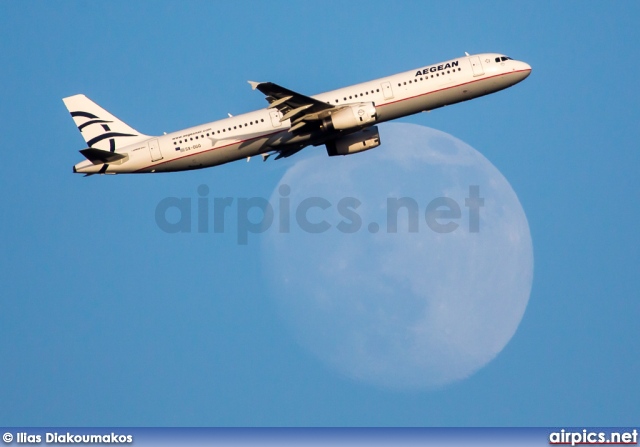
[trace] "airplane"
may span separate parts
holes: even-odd
[[[63,101],[88,147],[79,152],[87,159],[73,166],[73,172],[87,175],[106,174],[171,172],[204,168],[261,155],[265,162],[272,154],[277,159],[291,156],[306,147],[325,145],[329,156],[350,155],[378,147],[381,143],[377,124],[425,111],[429,111],[493,93],[515,85],[531,75],[531,66],[502,54],[488,53],[472,55],[462,57],[312,96],[306,96],[270,82],[249,82],[252,88],[264,94],[269,104],[266,108],[178,131],[158,136],[151,136],[140,133],[81,94],[64,98]]]

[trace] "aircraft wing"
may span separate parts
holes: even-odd
[[[334,106],[307,96],[303,95],[270,82],[257,82],[249,81],[253,89],[257,89],[265,95],[267,100],[270,104],[267,108],[275,108],[282,113],[281,122],[290,119],[292,125],[288,132],[294,133],[305,126],[306,122],[319,120],[324,114],[323,112],[334,109]]]

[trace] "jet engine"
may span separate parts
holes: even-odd
[[[357,127],[366,125],[375,122],[377,117],[376,113],[376,109],[373,102],[365,102],[346,106],[327,116],[322,121],[322,128],[327,131],[351,129]]]
[[[380,145],[380,139],[377,126],[373,126],[357,132],[326,142],[327,152],[329,156],[346,155],[352,154],[368,150],[376,147]]]

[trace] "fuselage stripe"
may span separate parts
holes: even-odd
[[[404,101],[431,94],[447,90],[453,88],[460,87],[474,83],[500,77],[532,70],[518,70],[507,73],[503,73],[496,75],[470,81],[465,83],[453,85],[436,90],[431,91],[421,94],[382,104],[375,106],[378,107],[382,107],[397,103]]]
[[[138,172],[157,166],[167,163],[175,162],[176,161],[210,152],[212,151],[221,149],[243,143],[245,142],[267,137],[278,134],[283,131],[278,130],[277,132],[273,132],[260,135],[245,140],[241,140],[235,141],[226,145],[205,150],[199,152],[186,155],[183,156],[144,167],[132,172]]]
[[[507,73],[503,73],[459,84],[449,86],[417,95],[378,105],[376,107],[381,108],[392,104],[396,104],[401,102],[447,90],[460,87],[478,82],[485,81],[495,78],[511,75],[516,73],[525,72],[531,70],[518,70]],[[227,145],[190,154],[177,158],[150,165],[133,172],[140,172],[166,163],[170,163],[190,157],[197,156],[211,151],[220,149],[265,137],[275,135],[282,132],[287,132],[288,129],[265,134],[244,140],[236,141]],[[383,78],[380,82],[386,82]]]

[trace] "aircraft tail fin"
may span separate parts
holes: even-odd
[[[105,151],[114,152],[119,148],[141,141],[151,138],[150,136],[142,134],[111,114],[82,94],[79,94],[62,99],[89,148]]]

